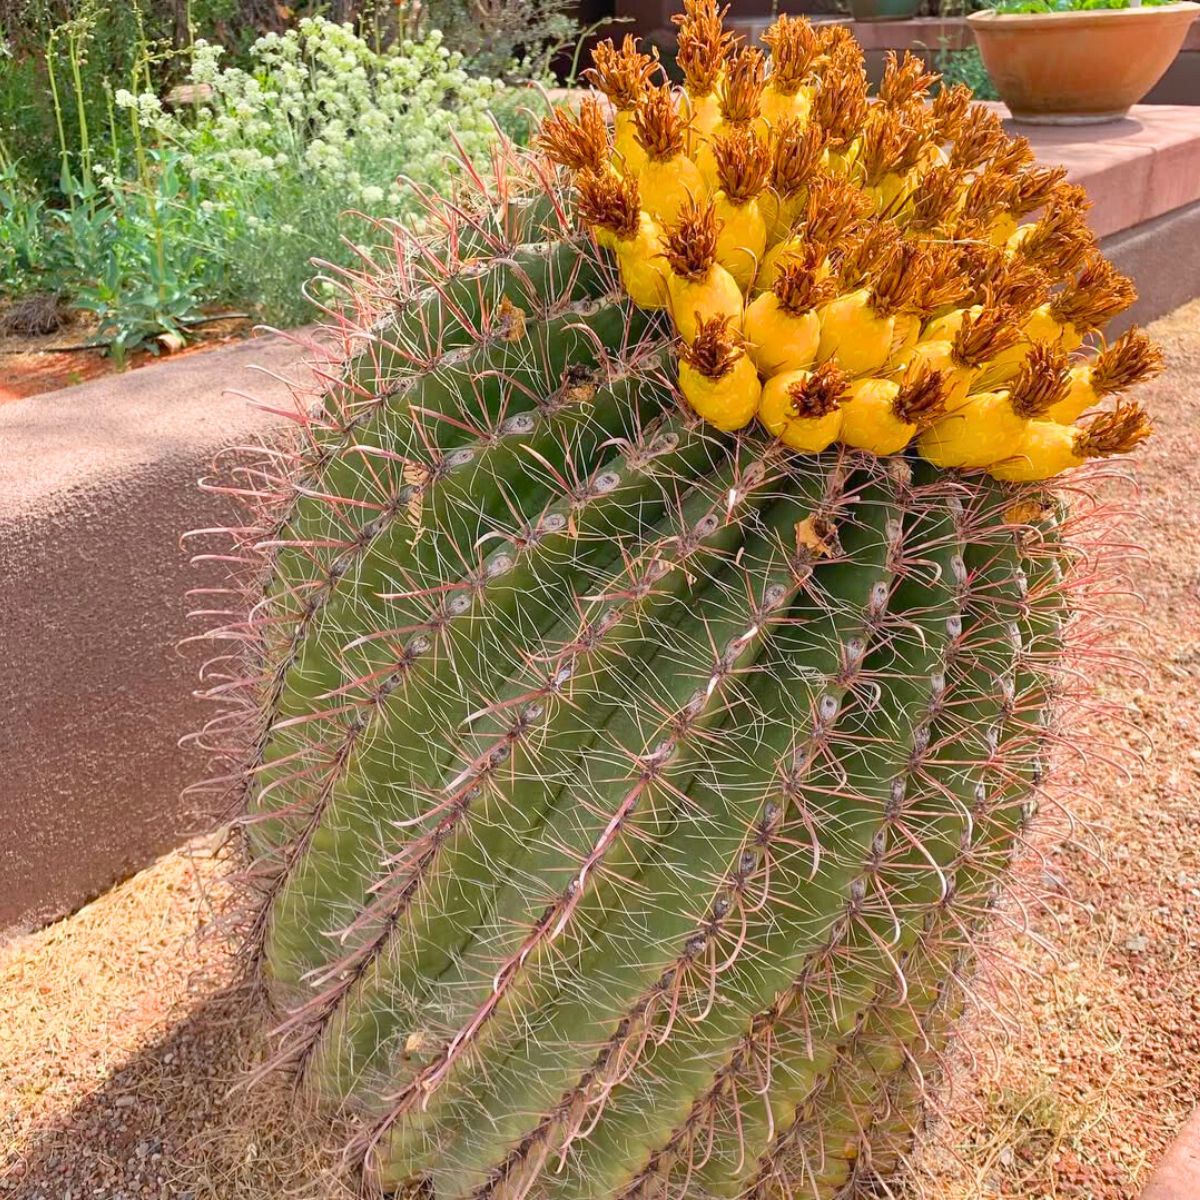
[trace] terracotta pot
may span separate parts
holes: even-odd
[[[1173,61],[1200,6],[1190,0],[1165,6],[1027,14],[1008,14],[987,10],[968,16],[984,63],[1000,95],[1017,122],[1044,124],[1082,124],[1118,120],[1155,85]]]
[[[865,22],[910,19],[916,16],[919,6],[920,0],[849,0],[850,12],[855,21]]]

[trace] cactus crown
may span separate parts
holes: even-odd
[[[764,39],[774,59],[727,36],[716,0],[691,0],[678,22],[689,94],[717,95],[717,126],[689,129],[690,104],[644,78],[633,116],[639,140],[652,162],[689,154],[696,160],[677,194],[657,175],[644,201],[664,223],[661,284],[637,275],[637,296],[670,304],[672,280],[711,281],[709,301],[732,319],[728,278],[743,290],[772,290],[786,312],[805,313],[861,290],[874,325],[843,304],[822,328],[816,361],[832,357],[842,369],[914,380],[898,356],[953,313],[945,332],[954,364],[1012,393],[1015,411],[1026,421],[1049,415],[1062,374],[1037,347],[1087,335],[1133,303],[1133,287],[1101,257],[1085,220],[1087,200],[1058,167],[1038,167],[1027,139],[1009,137],[996,113],[974,104],[965,88],[947,87],[925,103],[936,78],[914,55],[889,55],[877,99],[869,99],[862,55],[843,29],[817,29],[790,17],[775,22]],[[582,133],[582,121],[549,121],[540,142],[561,165],[577,161],[593,174],[600,140]],[[718,186],[735,206],[760,196],[765,237],[750,226],[726,236],[704,193]],[[596,73],[609,89],[641,67],[615,68],[617,53],[609,44]],[[750,347],[758,365],[791,362],[792,350],[768,342]],[[584,208],[605,218],[593,224],[611,233],[616,226],[589,186]],[[675,314],[688,342],[709,311]],[[625,43],[621,62],[638,65],[636,45]],[[1001,441],[994,461],[1008,463],[1014,449]],[[744,397],[736,421],[744,424],[751,407]],[[1039,220],[1018,228],[1019,219],[1041,209]],[[635,265],[626,257],[620,269],[633,280]],[[979,318],[954,306],[965,304],[983,309]],[[978,454],[963,449],[954,453],[972,463]],[[769,78],[771,94],[767,116],[762,106]],[[733,421],[733,409],[713,420]],[[1027,339],[1027,321],[1040,332]],[[784,237],[797,244],[774,247]]]

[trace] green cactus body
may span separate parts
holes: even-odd
[[[910,452],[883,459],[848,449],[798,455],[760,431],[721,435],[679,403],[670,325],[623,299],[610,263],[566,233],[559,194],[551,187],[531,203],[495,196],[433,249],[416,243],[396,310],[369,320],[308,423],[291,489],[255,548],[270,562],[255,615],[261,633],[245,823],[260,899],[253,943],[267,993],[280,1013],[278,1053],[321,1103],[353,1111],[362,1132],[351,1149],[382,1188],[444,1200],[613,1200],[632,1197],[847,1196],[896,1169],[913,1137],[990,900],[1017,844],[1039,768],[1065,605],[1064,554],[1053,522],[1018,523],[1012,486],[937,470]]]

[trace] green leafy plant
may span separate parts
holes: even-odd
[[[144,186],[126,185],[108,178],[101,202],[81,203],[57,217],[70,226],[70,242],[80,250],[73,263],[71,295],[76,308],[93,314],[97,322],[95,341],[108,347],[113,357],[122,363],[129,351],[144,345],[155,350],[162,334],[174,334],[182,338],[208,299],[227,290],[220,258],[209,258],[203,245],[223,240],[213,214],[208,209],[196,216],[198,188],[181,173],[177,157],[170,152],[150,152]]]
[[[36,290],[53,273],[52,254],[45,230],[45,203],[33,185],[17,170],[16,165],[0,154],[0,295],[17,295]]]
[[[960,84],[969,87],[978,100],[998,100],[998,94],[976,46],[970,46],[963,49],[951,49],[943,42],[934,58],[934,66],[941,76],[940,87],[947,88]]]
[[[295,325],[315,311],[306,291],[314,255],[344,265],[367,251],[379,228],[346,212],[406,219],[417,209],[413,188],[446,181],[460,153],[479,160],[502,127],[519,134],[527,121],[520,106],[533,97],[467,71],[462,56],[447,49],[439,33],[376,50],[350,28],[317,18],[301,20],[294,30],[261,38],[244,50],[244,66],[222,66],[223,49],[200,40],[170,62],[187,62],[186,79],[201,102],[167,108],[152,85],[166,53],[142,34],[121,88],[103,88],[104,120],[95,125],[85,70],[92,25],[82,18],[51,33],[53,43],[68,48],[48,65],[56,144],[56,202],[52,204],[12,152],[0,159],[0,205],[8,219],[0,239],[0,285],[10,297],[39,287],[61,293],[99,322],[97,337],[121,357],[140,344],[154,347],[160,333],[182,333],[206,305],[251,305],[269,322]]]
[[[1131,0],[1000,0],[991,6],[997,12],[1008,14],[1028,14],[1062,12],[1100,10],[1116,10],[1139,6],[1152,7],[1170,4],[1174,0],[1138,0],[1137,5]]]
[[[313,17],[283,35],[269,34],[249,47],[250,69],[220,66],[222,49],[199,41],[192,49],[187,80],[204,99],[198,104],[167,112],[153,93],[118,92],[117,100],[160,145],[170,146],[203,214],[221,214],[221,244],[207,243],[206,250],[228,264],[230,296],[258,304],[269,320],[293,324],[312,313],[302,291],[313,255],[344,262],[356,253],[345,241],[368,233],[370,226],[345,217],[347,210],[402,217],[415,211],[417,202],[411,186],[443,181],[452,167],[455,144],[470,158],[483,154],[496,135],[498,114],[517,109],[502,83],[469,74],[461,56],[447,49],[439,33],[377,51],[350,28]]]

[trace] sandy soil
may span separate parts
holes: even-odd
[[[1145,391],[1160,430],[1143,457],[1131,533],[1148,551],[1126,641],[1146,665],[1143,677],[1108,672],[1099,682],[1113,708],[1105,731],[1143,764],[1130,778],[1114,771],[1072,797],[1080,824],[1069,839],[1045,836],[1039,870],[1050,899],[1029,913],[1029,929],[1000,939],[997,958],[1020,983],[1003,1040],[990,1020],[977,1022],[962,1043],[952,1098],[911,1190],[941,1200],[1129,1200],[1200,1096],[1200,742],[1195,704],[1200,696],[1200,468],[1194,433],[1200,389],[1200,301],[1156,324],[1173,369]],[[224,900],[223,863],[204,844],[166,858],[73,917],[0,950],[0,1153],[0,1194],[23,1200],[174,1198],[178,1200],[330,1200],[349,1195],[318,1130],[292,1105],[282,1081],[229,1093],[259,1052],[258,1026],[245,998],[229,987],[234,968],[217,917]]]
[[[169,351],[160,345],[158,355],[142,349],[130,353],[123,368],[101,350],[82,348],[94,338],[94,331],[86,325],[75,324],[52,334],[33,336],[0,335],[0,404],[49,393],[123,370],[136,369],[159,361]],[[173,355],[199,353],[252,335],[251,322],[242,318],[210,323],[198,329],[187,345],[173,351]]]

